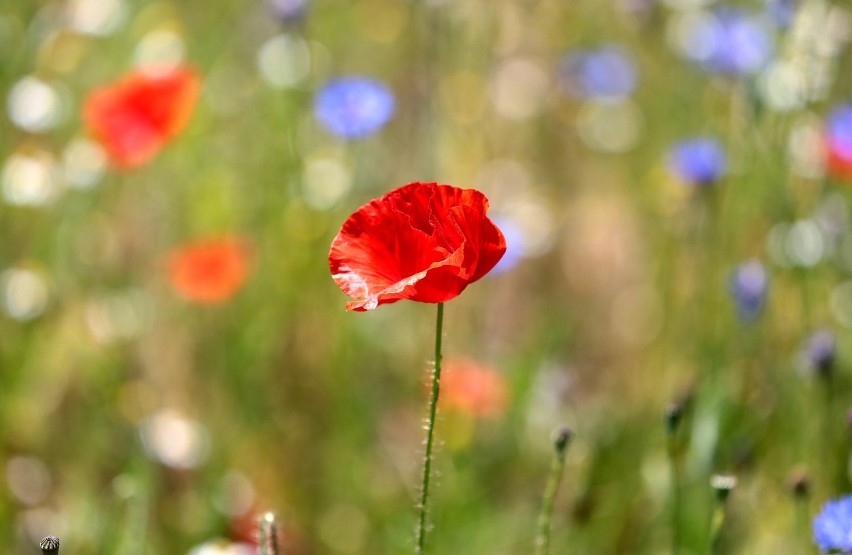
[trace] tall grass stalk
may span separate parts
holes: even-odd
[[[535,542],[535,555],[547,555],[549,551],[551,524],[554,502],[562,476],[564,467],[565,455],[571,435],[570,429],[562,428],[556,432],[553,444],[554,449],[549,476],[544,492],[542,505],[537,524],[537,530]]]
[[[433,453],[434,431],[440,387],[442,348],[443,320],[444,306],[442,302],[437,304],[435,351],[435,358],[432,376],[428,418],[426,424],[427,435],[423,466],[423,472],[421,484],[420,497],[418,505],[419,517],[416,532],[416,539],[415,554],[420,555],[424,553],[427,522],[427,514],[429,498],[429,491]]]
[[[678,451],[677,433],[682,419],[683,407],[676,403],[667,408],[665,418],[667,437],[667,453],[670,476],[670,485],[671,551],[672,555],[679,554],[680,540],[681,496],[682,479]]]
[[[736,477],[727,475],[714,475],[711,480],[711,485],[715,493],[715,506],[711,522],[708,549],[708,555],[716,555],[720,554],[719,545],[727,510],[727,501],[730,494],[736,484]]]
[[[789,487],[794,506],[795,513],[794,518],[795,541],[799,549],[806,549],[809,543],[810,535],[810,514],[809,507],[810,485],[809,477],[804,468],[796,468],[791,474],[789,482]]]
[[[113,552],[116,555],[142,555],[147,552],[147,540],[149,532],[150,501],[150,486],[147,478],[142,478],[135,483],[133,493],[128,499],[124,525],[120,539]]]
[[[259,545],[259,551],[260,555],[279,555],[278,534],[277,524],[275,516],[272,512],[266,512],[261,518],[259,524],[259,533],[258,537]]]

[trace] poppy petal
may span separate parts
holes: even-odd
[[[429,303],[445,302],[460,294],[467,286],[487,273],[505,253],[505,241],[499,230],[485,215],[489,203],[481,192],[433,183],[410,183],[366,204],[349,217],[332,243],[329,258],[330,269],[334,280],[345,293],[357,300],[347,303],[347,309],[362,311],[405,299]]]

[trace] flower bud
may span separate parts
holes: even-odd
[[[39,546],[43,554],[58,554],[60,545],[57,537],[53,536],[47,536],[40,541]]]

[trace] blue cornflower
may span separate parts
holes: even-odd
[[[283,23],[297,23],[304,19],[308,10],[308,0],[267,0],[267,6],[271,14],[277,19]]]
[[[852,150],[852,104],[847,103],[839,106],[832,111],[828,116],[826,124],[828,140],[837,145],[841,146],[846,150]]]
[[[768,13],[779,27],[784,28],[788,27],[792,22],[801,3],[801,0],[765,0],[766,8]]]
[[[707,70],[713,73],[734,76],[739,76],[752,73],[762,68],[771,58],[773,51],[773,40],[769,28],[757,18],[733,7],[721,7],[696,24],[689,36],[687,48],[687,54]]]
[[[755,259],[750,259],[736,266],[730,275],[729,291],[735,304],[737,314],[741,321],[748,322],[755,320],[762,310],[767,296],[769,281],[768,275],[762,263]]]
[[[828,116],[825,127],[826,169],[831,176],[844,180],[852,179],[852,104],[846,103],[835,108]]]
[[[834,553],[839,552],[846,553],[852,551],[852,495],[846,495],[838,499],[830,501],[824,504],[819,514],[814,518],[813,523],[814,540],[818,547],[825,553]]]
[[[836,356],[836,339],[834,334],[828,330],[817,330],[808,339],[803,354],[804,361],[809,371],[815,374],[826,376],[830,374],[833,368]]]
[[[362,138],[378,130],[389,121],[395,110],[395,102],[394,95],[388,87],[379,81],[368,77],[358,76],[348,76],[334,79],[326,83],[316,95],[314,105],[316,116],[330,132],[347,139],[355,139]]]
[[[559,80],[563,90],[569,94],[580,97],[602,99],[620,99],[628,96],[635,90],[637,83],[637,70],[634,60],[624,48],[618,45],[610,44],[595,50],[583,50],[571,52],[564,57],[559,67]]]
[[[670,171],[681,180],[690,184],[706,186],[716,183],[727,172],[727,157],[720,143],[715,139],[704,137],[699,137],[682,141],[674,145],[670,151],[668,163]]]

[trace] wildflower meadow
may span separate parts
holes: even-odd
[[[0,553],[132,555],[811,555],[852,553],[852,3],[840,0],[6,0],[0,4]]]

